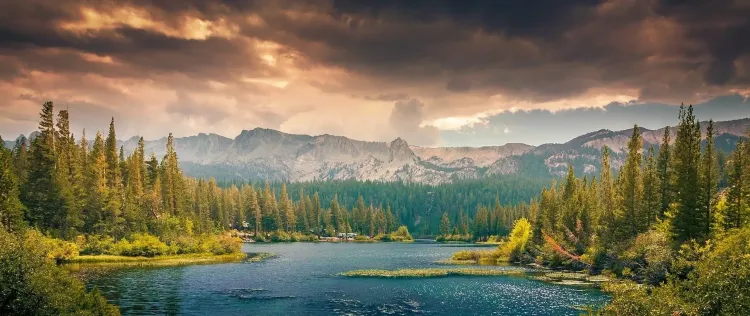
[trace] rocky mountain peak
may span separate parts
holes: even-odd
[[[411,149],[406,141],[402,138],[398,137],[390,143],[389,150],[389,162],[398,161],[412,161],[418,158]]]

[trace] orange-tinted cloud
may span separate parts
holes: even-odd
[[[387,140],[401,135],[411,142],[430,146],[440,142],[437,129],[453,130],[479,123],[488,116],[513,109],[560,109],[603,106],[611,102],[698,102],[725,94],[750,94],[750,21],[750,7],[742,1],[729,0],[714,2],[655,0],[602,0],[521,2],[484,0],[342,1],[231,1],[184,0],[70,1],[27,0],[0,4],[0,133],[11,136],[34,129],[39,104],[48,99],[71,109],[74,128],[101,128],[115,115],[122,137],[137,133],[153,139],[172,131],[179,136],[211,131],[232,137],[242,130],[260,126],[301,133],[333,133],[368,140]],[[418,101],[419,107],[404,106]]]

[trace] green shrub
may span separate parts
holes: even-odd
[[[436,241],[441,242],[470,242],[473,240],[470,234],[449,234],[447,235],[441,235],[436,238]]]
[[[225,235],[215,236],[213,237],[217,240],[216,245],[210,252],[216,255],[239,253],[241,250],[242,244],[242,240],[239,238],[224,234]]]
[[[106,299],[96,291],[87,292],[83,284],[63,269],[57,266],[49,258],[46,245],[48,242],[39,232],[33,231],[16,235],[11,234],[0,227],[0,314],[7,315],[119,315],[119,310],[114,306],[107,303]]]
[[[390,241],[390,235],[388,235],[380,233],[373,237],[374,240],[387,242]]]
[[[362,235],[358,235],[356,236],[355,236],[354,240],[357,241],[366,241],[370,239],[366,236]]]
[[[651,230],[637,236],[632,246],[620,256],[621,264],[627,268],[629,268],[631,273],[630,277],[639,282],[644,282],[653,285],[659,284],[666,280],[673,256],[670,243],[664,234],[655,230]]]
[[[279,230],[279,231],[274,232],[271,234],[271,238],[270,238],[272,242],[287,242],[291,241],[291,235],[283,231]]]
[[[80,254],[85,255],[94,255],[109,254],[113,254],[113,250],[115,243],[113,238],[109,236],[97,235],[90,235],[85,237],[81,236],[77,237],[77,244],[80,249]]]
[[[521,218],[515,221],[513,230],[512,231],[507,242],[498,247],[498,256],[503,260],[511,261],[513,262],[520,261],[521,255],[525,252],[533,234],[531,226],[527,219]]]
[[[132,243],[125,239],[123,239],[116,243],[114,249],[116,255],[129,256],[135,256],[152,257],[160,255],[164,255],[169,253],[169,246],[162,242],[155,236],[143,233],[145,234],[132,234]]]
[[[404,241],[413,240],[413,238],[410,234],[407,227],[405,226],[400,226],[397,230],[397,231],[391,234],[391,239],[397,240],[400,241]]]
[[[459,261],[477,261],[477,262],[484,256],[484,252],[486,252],[487,251],[469,250],[464,250],[457,252],[452,255],[452,260]]]
[[[77,245],[73,243],[58,239],[50,238],[43,235],[39,232],[35,230],[28,230],[26,238],[30,240],[35,240],[39,242],[40,246],[46,253],[47,258],[59,262],[66,260],[69,260],[79,255],[79,249]]]

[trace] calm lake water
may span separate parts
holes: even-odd
[[[575,306],[604,304],[609,297],[596,290],[550,284],[515,276],[487,277],[452,276],[440,278],[405,279],[349,278],[336,275],[342,272],[358,269],[387,269],[445,267],[434,262],[448,257],[455,252],[469,247],[417,242],[410,244],[388,243],[365,244],[336,243],[244,244],[244,252],[272,252],[279,256],[264,262],[256,263],[234,263],[161,268],[136,268],[113,271],[91,281],[91,285],[97,286],[111,302],[118,304],[125,315],[179,314],[184,315],[470,315],[579,315]],[[517,267],[490,267],[494,269],[520,269]]]

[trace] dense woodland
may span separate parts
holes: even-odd
[[[515,219],[528,214],[528,202],[542,191],[549,183],[549,179],[535,179],[512,175],[508,176],[463,180],[437,185],[397,182],[358,181],[354,180],[280,183],[270,182],[271,192],[280,192],[285,185],[296,205],[305,192],[316,192],[321,201],[329,201],[336,198],[340,206],[350,211],[350,225],[357,233],[371,235],[368,229],[358,230],[368,225],[368,217],[356,213],[360,210],[369,209],[371,205],[376,209],[390,209],[395,220],[408,227],[411,232],[422,237],[441,235],[441,220],[445,213],[453,224],[464,220],[466,228],[461,234],[468,234],[476,214],[493,213],[491,233],[482,235],[482,239],[492,235],[505,235]],[[245,186],[244,182],[220,181],[219,187]],[[259,188],[265,186],[264,182],[250,182],[251,187]],[[493,218],[498,218],[501,222],[496,222]]]
[[[637,125],[629,142],[627,159],[616,175],[610,167],[609,149],[603,148],[602,173],[596,178],[577,178],[571,165],[566,179],[544,190],[530,205],[530,221],[523,219],[518,221],[507,241],[492,252],[462,252],[454,255],[454,260],[490,260],[535,263],[546,266],[586,271],[591,274],[605,274],[632,281],[611,283],[604,288],[615,296],[612,303],[600,312],[615,315],[741,315],[750,313],[750,159],[750,144],[740,141],[721,166],[717,158],[712,121],[704,138],[691,107],[681,108],[673,143],[670,129],[665,130],[658,154],[652,146],[645,151]],[[721,184],[722,169],[726,170],[726,181]]]
[[[441,240],[499,240],[510,233],[510,237],[493,255],[512,261],[535,262],[552,267],[584,269],[593,274],[608,273],[643,284],[619,283],[607,287],[615,299],[604,311],[637,315],[679,311],[690,315],[737,314],[750,310],[750,259],[750,144],[741,141],[725,158],[717,153],[711,121],[704,137],[690,107],[680,109],[677,129],[666,129],[661,146],[644,148],[637,126],[628,145],[627,160],[617,172],[610,166],[610,151],[604,147],[599,177],[577,178],[572,164],[567,177],[540,192],[541,182],[514,177],[463,181],[436,186],[414,184],[357,182],[353,181],[296,183],[225,183],[183,176],[170,134],[165,157],[146,156],[142,144],[126,157],[121,147],[117,149],[114,119],[106,137],[97,132],[91,145],[84,134],[77,140],[70,131],[68,113],[64,110],[55,115],[51,101],[42,106],[38,136],[29,142],[20,139],[13,150],[0,149],[0,261],[0,282],[11,290],[2,292],[1,312],[77,313],[83,310],[109,315],[117,311],[45,260],[61,260],[72,254],[109,254],[133,256],[192,253],[228,253],[239,251],[236,242],[222,233],[232,230],[244,231],[259,240],[294,241],[351,232],[387,240],[412,238],[403,224],[424,236],[437,234]],[[35,302],[18,298],[31,294]]]

